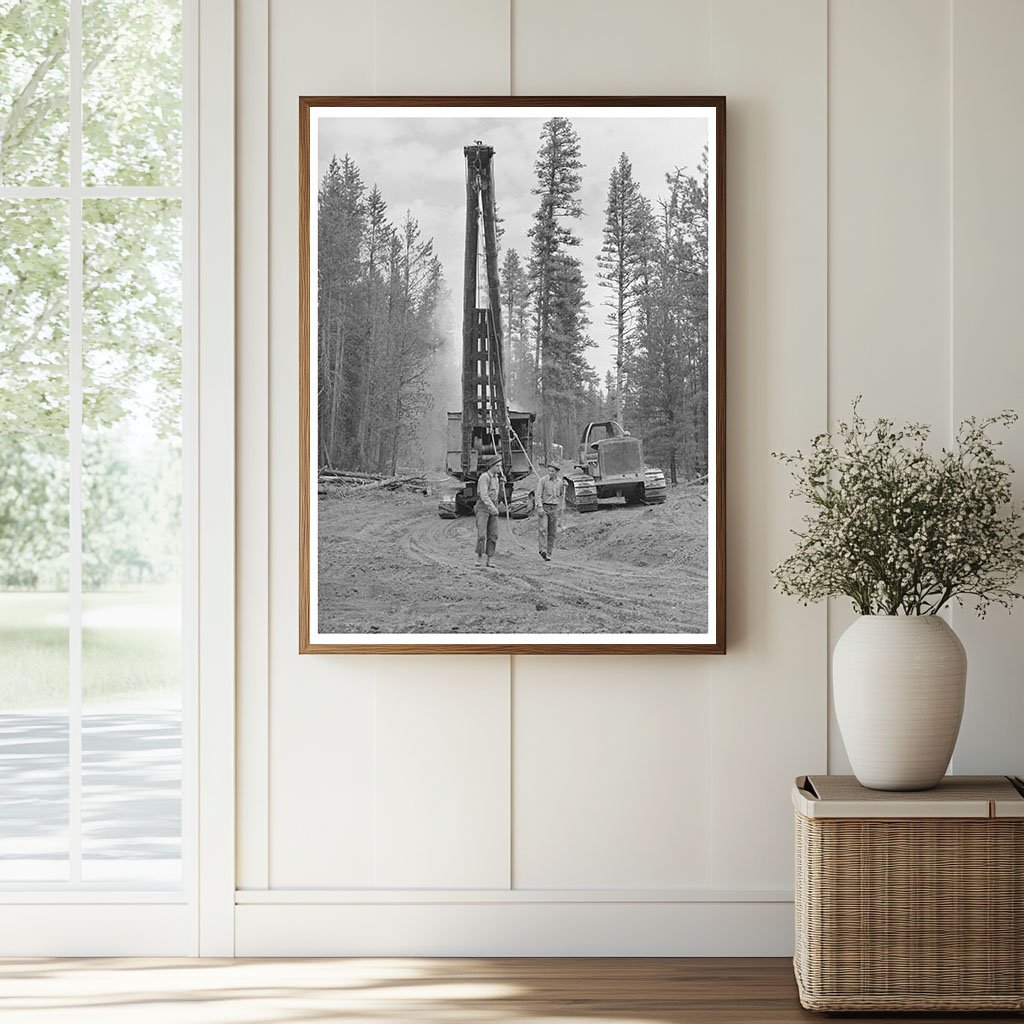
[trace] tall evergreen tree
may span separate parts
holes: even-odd
[[[428,417],[444,338],[438,324],[438,309],[444,297],[442,270],[431,240],[423,238],[418,223],[408,212],[398,228],[389,220],[386,201],[376,185],[367,192],[355,163],[348,157],[331,160],[321,180],[318,195],[318,383],[319,465],[394,473],[401,460],[433,461],[433,454],[422,450],[423,421]]]
[[[555,116],[543,124],[535,167],[536,183],[531,193],[539,198],[529,235],[531,242],[529,280],[533,303],[534,330],[538,369],[537,384],[539,395],[541,440],[546,454],[554,437],[554,402],[561,394],[565,382],[571,375],[571,363],[579,353],[566,346],[570,338],[577,339],[581,347],[587,342],[578,332],[577,316],[582,308],[583,291],[572,284],[574,277],[566,254],[581,242],[570,223],[583,215],[580,199],[582,160],[579,138],[569,119]],[[579,307],[569,309],[565,303],[579,302]],[[577,325],[567,331],[570,322]]]
[[[535,362],[529,351],[530,341],[528,323],[528,287],[527,274],[518,252],[511,248],[506,253],[500,269],[500,282],[507,351],[506,389],[511,400],[527,408],[531,407],[536,394]]]
[[[616,379],[615,374],[612,370],[608,370],[605,375],[604,382],[604,387],[602,395],[602,403],[600,415],[596,419],[602,419],[614,418],[614,405],[616,393]]]
[[[319,374],[321,393],[327,400],[321,400],[319,414],[321,455],[329,465],[340,464],[344,457],[342,450],[342,407],[345,396],[345,379],[348,342],[352,326],[352,288],[359,274],[359,247],[364,213],[363,198],[364,188],[358,168],[347,154],[340,162],[333,156],[323,177],[318,196],[318,236]]]
[[[585,284],[580,262],[576,257],[559,253],[553,258],[550,267],[551,298],[548,323],[548,342],[545,377],[545,393],[549,399],[547,415],[550,426],[549,440],[570,449],[578,439],[587,420],[588,410],[587,393],[598,384],[598,378],[585,356],[585,350],[593,344],[587,333],[589,322],[586,312]]]
[[[417,221],[407,212],[399,232],[395,236],[395,286],[391,298],[391,329],[387,375],[391,385],[385,441],[379,468],[395,474],[400,456],[413,438],[416,416],[430,405],[426,386],[430,364],[435,352],[433,321],[441,275],[440,263],[434,254],[432,240],[423,240]]]
[[[633,177],[632,164],[623,152],[609,177],[602,250],[598,258],[600,284],[611,292],[606,304],[610,310],[605,323],[612,328],[615,345],[615,379],[612,394],[612,418],[621,423],[623,419],[623,404],[626,385],[640,262],[637,237],[642,202],[639,188]]]
[[[361,249],[362,261],[361,288],[363,292],[363,337],[365,341],[362,348],[354,405],[354,466],[367,467],[379,461],[376,449],[377,426],[379,419],[373,400],[378,391],[385,361],[379,339],[386,336],[386,319],[390,256],[395,231],[387,218],[387,206],[379,187],[374,185],[367,199],[366,208],[366,224]]]
[[[637,320],[635,372],[635,413],[651,457],[666,466],[671,483],[707,473],[708,308],[707,213],[707,167],[705,158],[695,176],[677,169],[666,176],[667,194],[660,202],[657,217],[648,202],[642,203],[637,232],[638,245]]]

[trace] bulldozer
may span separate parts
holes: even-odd
[[[462,381],[462,410],[448,412],[445,471],[463,486],[441,495],[438,506],[439,517],[449,519],[474,514],[477,482],[482,462],[496,455],[501,458],[505,481],[505,492],[500,499],[500,508],[514,518],[527,518],[535,509],[534,491],[515,484],[533,473],[527,453],[532,450],[535,413],[511,411],[506,403],[499,282],[497,262],[496,218],[493,167],[494,149],[479,141],[463,148],[466,162],[466,209]],[[482,255],[484,267],[482,278],[478,270]]]
[[[617,421],[590,422],[583,433],[574,470],[565,474],[565,491],[566,503],[580,512],[597,511],[600,500],[622,496],[627,504],[659,504],[665,502],[667,495],[665,478],[662,470],[645,466],[641,439],[631,436]]]

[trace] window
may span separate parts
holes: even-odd
[[[190,536],[192,426],[182,412],[190,363],[185,266],[193,249],[183,132],[183,6],[181,0],[0,0],[0,884],[10,886],[180,888],[183,881],[183,731],[194,643],[187,608],[194,575]]]

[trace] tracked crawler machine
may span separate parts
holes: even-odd
[[[590,422],[583,434],[574,471],[565,475],[566,503],[581,512],[596,511],[600,499],[623,496],[627,504],[660,504],[666,500],[666,483],[662,470],[645,466],[641,440],[632,436],[615,421]]]
[[[507,484],[504,502],[513,518],[524,518],[534,512],[534,492],[514,485],[532,472],[526,452],[531,451],[534,413],[510,411],[506,401],[497,248],[493,163],[494,149],[478,141],[464,148],[466,163],[466,214],[462,380],[462,410],[448,413],[446,471],[463,485],[440,498],[438,511],[442,519],[474,514],[479,467],[487,457],[500,456]],[[481,260],[485,267],[481,278]]]

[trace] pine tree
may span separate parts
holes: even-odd
[[[633,178],[631,162],[623,152],[609,177],[602,250],[598,258],[600,284],[612,292],[606,304],[610,308],[605,323],[613,329],[615,344],[615,379],[612,394],[612,418],[621,423],[623,419],[623,406],[629,362],[640,259],[636,234],[642,214],[640,189]]]
[[[380,468],[395,475],[399,457],[413,438],[416,418],[430,403],[426,386],[430,364],[435,351],[432,327],[441,276],[440,264],[434,254],[432,240],[422,240],[419,223],[407,212],[394,246],[396,287],[393,293],[391,307],[390,356],[387,376],[390,383],[390,405],[388,413],[386,458]]]
[[[549,440],[569,448],[578,439],[587,420],[587,391],[599,381],[585,357],[585,349],[593,344],[586,333],[589,322],[586,312],[585,286],[580,261],[573,256],[558,254],[551,260],[549,281],[551,286],[545,383],[545,392],[549,400],[547,416],[550,424]]]
[[[356,434],[354,464],[364,469],[378,461],[376,446],[378,411],[372,404],[379,389],[378,382],[383,376],[384,361],[378,339],[385,335],[386,300],[388,288],[387,271],[395,228],[387,220],[387,206],[379,188],[374,185],[366,201],[366,226],[362,247],[362,288],[364,295],[364,317],[363,334],[365,341],[359,368],[354,423]]]
[[[708,343],[708,273],[707,166],[704,158],[696,176],[677,168],[666,176],[667,194],[659,203],[658,217],[645,199],[637,222],[638,261],[635,378],[635,412],[651,458],[665,463],[671,483],[707,473]]]
[[[535,167],[536,183],[531,193],[540,198],[529,234],[531,241],[529,280],[532,297],[537,366],[537,386],[539,394],[541,439],[546,456],[553,437],[554,404],[571,369],[567,362],[576,356],[566,348],[566,340],[579,334],[575,329],[566,333],[566,324],[576,319],[577,310],[566,309],[566,302],[577,301],[582,304],[582,289],[573,288],[566,253],[581,242],[568,223],[583,215],[580,199],[582,161],[579,138],[568,118],[554,116],[543,124]],[[559,323],[555,318],[555,305],[560,306]]]
[[[433,460],[419,440],[426,436],[443,448],[442,434],[423,430],[432,405],[432,390],[445,391],[438,378],[444,373],[442,353],[444,336],[438,324],[438,310],[445,298],[442,270],[430,239],[423,239],[418,223],[407,213],[398,231],[388,218],[387,203],[376,185],[367,194],[355,162],[346,156],[343,160],[332,159],[321,179],[318,196],[318,418],[321,466],[393,473],[402,459]]]
[[[356,164],[346,155],[341,163],[333,156],[322,180],[318,196],[318,304],[320,311],[318,327],[319,374],[321,397],[319,405],[320,461],[329,465],[339,465],[343,459],[342,442],[343,433],[342,415],[347,367],[348,342],[352,327],[352,292],[359,273],[359,248],[364,216],[363,194],[365,190]]]
[[[615,374],[612,370],[608,370],[605,375],[604,382],[604,389],[602,395],[602,403],[600,415],[596,418],[601,420],[614,418],[614,404],[616,400],[616,379]]]
[[[529,409],[535,399],[535,364],[529,352],[528,307],[528,287],[527,276],[518,252],[513,248],[506,253],[500,269],[500,284],[506,336],[507,368],[507,392],[512,402]]]

